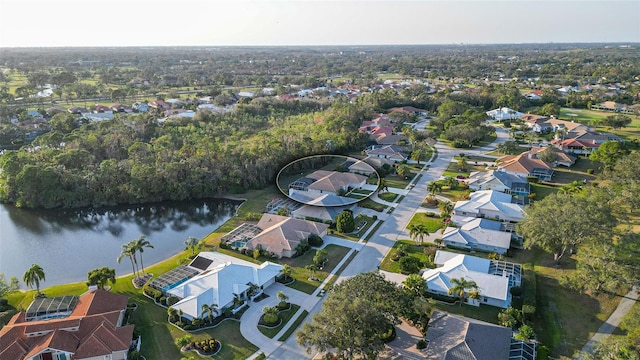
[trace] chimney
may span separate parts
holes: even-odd
[[[529,158],[527,159],[532,159],[533,158],[533,154],[532,153],[528,153],[527,157]]]

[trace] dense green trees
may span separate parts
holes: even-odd
[[[7,283],[7,281],[4,274],[0,272],[0,298],[1,298],[10,293],[19,289],[19,280],[15,277],[11,277]]]
[[[116,281],[115,270],[116,269],[106,267],[97,268],[92,270],[88,272],[88,276],[87,285],[96,285],[100,289],[104,289],[108,283],[115,284]]]
[[[52,131],[34,141],[35,148],[8,151],[0,157],[0,200],[26,207],[70,207],[213,197],[220,194],[262,187],[270,182],[283,164],[292,159],[313,154],[364,148],[367,137],[356,132],[356,126],[362,119],[350,118],[351,104],[338,104],[322,113],[301,115],[286,115],[298,111],[295,105],[272,101],[240,106],[236,114],[218,115],[202,113],[192,119],[186,118],[165,121],[159,124],[147,114],[86,125],[67,134]],[[308,111],[300,105],[300,111]]]
[[[613,216],[611,207],[606,202],[600,202],[595,199],[571,194],[563,194],[559,193],[550,195],[540,201],[535,202],[527,207],[525,217],[517,226],[517,232],[524,237],[524,245],[528,248],[537,246],[552,254],[557,264],[566,253],[576,250],[579,245],[593,239],[600,239],[610,237],[612,230],[617,223],[617,219]]]
[[[297,332],[298,343],[308,348],[315,347],[318,351],[335,353],[340,359],[369,358],[375,358],[384,346],[383,337],[392,327],[400,322],[401,305],[403,296],[401,290],[392,282],[385,280],[383,276],[377,273],[361,273],[334,286],[323,304],[321,311],[313,316],[312,321],[304,324],[301,330]]]

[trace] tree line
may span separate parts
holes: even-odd
[[[281,167],[289,161],[305,156],[326,153],[336,153],[362,149],[367,144],[367,137],[356,130],[362,119],[351,104],[340,103],[322,111],[311,111],[301,114],[276,101],[240,106],[236,112],[223,115],[201,112],[192,118],[182,117],[159,122],[150,115],[145,114],[84,125],[69,132],[53,131],[40,136],[28,147],[6,151],[0,158],[0,200],[24,207],[35,208],[76,207],[206,198],[263,187],[271,183]]]

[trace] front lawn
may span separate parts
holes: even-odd
[[[547,196],[558,192],[559,188],[557,187],[535,183],[530,183],[531,191],[531,192],[535,194],[534,200],[541,200]]]
[[[310,270],[305,269],[305,266],[313,264],[313,257],[315,256],[316,250],[313,249],[302,255],[294,258],[282,258],[279,263],[291,265],[292,269],[292,277],[297,280],[287,286],[311,295],[314,291],[348,252],[351,249],[337,245],[330,244],[325,247],[328,253],[327,256],[328,260],[323,269],[315,271],[315,277],[319,280],[315,281],[309,279],[312,275]]]
[[[416,174],[415,173],[411,173],[405,178],[403,178],[397,175],[387,175],[384,179],[386,186],[395,188],[404,189],[406,188]]]
[[[416,225],[421,224],[426,227],[430,234],[436,233],[440,229],[444,228],[442,221],[437,215],[432,217],[429,216],[425,213],[416,213],[411,219],[407,225],[407,229],[412,225]]]
[[[449,176],[453,177],[460,176],[469,177],[471,172],[480,171],[487,171],[486,167],[479,162],[479,165],[474,165],[470,163],[467,163],[466,170],[462,171],[457,163],[451,162],[443,174],[441,175],[445,177]]]
[[[390,192],[386,192],[380,193],[379,191],[378,196],[379,198],[386,201],[391,202],[392,202],[396,199],[398,195],[394,193]]]
[[[378,212],[382,212],[386,210],[387,206],[384,205],[376,202],[369,197],[367,197],[367,198],[363,200],[358,202],[358,206],[365,208],[371,209]]]
[[[335,232],[337,231],[330,230],[331,235],[347,239],[353,241],[359,241],[360,239],[373,224],[376,221],[371,217],[360,214],[354,219],[356,228],[353,232],[347,234],[343,233]]]
[[[383,260],[380,266],[381,270],[397,273],[401,273],[399,261],[393,261],[392,259],[399,244],[403,244],[407,245],[407,256],[409,256],[417,258],[423,263],[424,267],[431,262],[428,255],[424,253],[425,248],[433,248],[433,245],[430,244],[416,245],[414,241],[408,240],[400,240],[395,243],[393,248],[389,251]]]

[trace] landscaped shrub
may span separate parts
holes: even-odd
[[[315,234],[311,234],[308,238],[308,244],[313,247],[319,247],[323,245],[323,239],[319,236]]]
[[[149,284],[145,284],[143,288],[144,293],[148,296],[153,298],[155,301],[159,301],[162,296],[163,296],[162,292],[149,286]]]
[[[586,168],[586,173],[588,174],[592,174],[594,173],[594,169],[590,168],[588,168],[587,170]]]
[[[415,257],[411,256],[403,256],[399,261],[401,272],[404,274],[409,274],[418,273],[422,267],[423,264],[422,264],[421,260]]]
[[[532,264],[525,264],[523,267],[523,304],[522,308],[524,316],[529,319],[535,314],[536,308],[536,281],[534,269]]]
[[[396,334],[395,327],[392,326],[388,331],[383,334],[382,333],[381,340],[385,343],[386,343],[390,342],[396,338]]]
[[[427,346],[426,340],[422,339],[418,341],[416,345],[416,348],[420,350],[423,349],[425,349]]]
[[[179,300],[179,298],[175,296],[171,296],[166,300],[167,306],[171,306],[178,302]]]
[[[263,320],[265,324],[270,325],[274,325],[278,323],[279,322],[279,318],[278,315],[274,314],[264,314],[263,316]]]
[[[425,212],[425,214],[424,212],[425,216],[430,217],[435,217],[435,213],[431,212]]]

